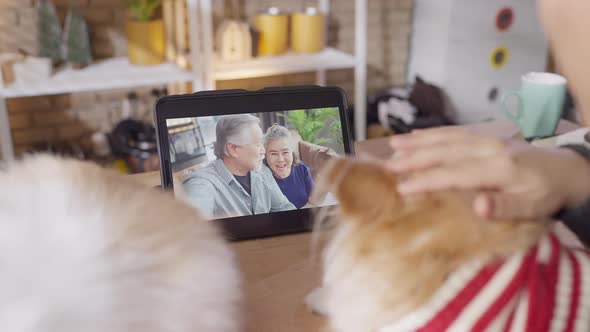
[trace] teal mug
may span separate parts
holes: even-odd
[[[521,90],[516,92],[511,92],[504,96],[502,100],[502,107],[505,113],[519,128],[522,135],[526,139],[549,137],[554,135],[562,115],[566,91],[567,80],[563,77],[559,75],[550,73],[538,73],[532,72],[521,77]],[[514,114],[507,105],[507,100],[512,97],[517,97],[519,102],[517,110]]]

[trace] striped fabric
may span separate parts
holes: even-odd
[[[478,331],[518,332],[522,331],[547,332],[559,331],[570,332],[590,331],[590,257],[587,252],[563,247],[555,235],[548,235],[542,239],[538,245],[523,254],[516,255],[505,261],[491,265],[471,264],[454,273],[444,285],[435,294],[428,304],[406,316],[395,323],[381,329],[380,332],[418,331],[423,332],[457,331],[457,332]]]

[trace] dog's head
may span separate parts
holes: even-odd
[[[361,219],[378,221],[374,218],[395,218],[403,204],[397,189],[397,177],[392,173],[386,171],[379,163],[374,162],[335,158],[330,160],[322,170],[316,188],[313,195],[318,195],[327,191],[332,192],[338,198],[341,214],[349,219]]]
[[[490,245],[489,251],[501,254],[502,250],[495,249],[508,229],[515,237],[529,239],[530,228],[545,230],[547,223],[528,220],[507,220],[487,221],[477,216],[472,209],[473,192],[465,191],[444,191],[407,196],[402,196],[397,190],[399,179],[397,175],[385,168],[382,162],[374,160],[348,159],[333,159],[329,161],[320,174],[314,195],[328,191],[333,193],[339,201],[338,216],[332,219],[339,226],[353,227],[357,232],[350,235],[356,240],[362,241],[364,235],[373,234],[369,242],[375,245],[378,239],[388,242],[394,238],[402,237],[404,244],[410,243],[421,244],[410,248],[428,248],[428,244],[433,245],[439,250],[443,247],[468,249],[475,250],[480,247]],[[536,240],[539,236],[539,232],[533,232]],[[416,241],[417,237],[423,240]]]
[[[329,162],[321,172],[317,186],[317,192],[331,191],[339,201],[338,211],[329,220],[335,227],[324,254],[324,284],[330,288],[331,315],[348,312],[345,325],[354,326],[350,306],[361,305],[374,311],[374,316],[358,318],[365,321],[377,321],[376,326],[391,318],[392,313],[401,314],[424,304],[451,273],[463,264],[473,260],[487,261],[506,257],[535,243],[545,230],[545,223],[533,221],[486,221],[477,217],[472,209],[472,193],[454,191],[421,194],[405,197],[397,192],[398,177],[384,167],[382,162],[353,159],[334,159]]]

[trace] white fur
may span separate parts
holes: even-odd
[[[240,297],[239,280],[232,253],[215,228],[190,208],[155,190],[134,184],[127,178],[100,169],[96,166],[39,155],[10,166],[0,174],[0,331],[21,332],[141,332],[195,331],[226,332],[239,330],[240,323],[238,306]]]
[[[347,246],[341,245],[350,235],[353,230],[349,223],[341,223],[324,253],[324,270],[322,284],[322,288],[314,290],[306,299],[307,304],[315,311],[330,318],[330,324],[334,331],[343,332],[374,331],[396,318],[400,313],[384,312],[379,299],[384,292],[390,292],[395,283],[387,283],[380,277],[378,272],[361,266],[363,262],[354,262],[354,255],[346,250]],[[351,270],[352,265],[357,268]]]

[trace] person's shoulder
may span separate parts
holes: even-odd
[[[195,182],[210,181],[219,177],[219,175],[215,167],[213,161],[207,165],[201,168],[195,170],[187,177],[183,183],[184,184]]]
[[[262,177],[266,179],[267,178],[271,178],[273,177],[272,172],[269,167],[264,164],[259,169],[251,172],[254,174],[260,175]]]
[[[309,173],[310,174],[311,174],[311,170],[309,166],[305,163],[302,160],[295,165],[293,166],[296,172],[297,172],[304,175]]]
[[[250,173],[254,176],[260,177],[262,180],[268,184],[274,182],[274,177],[270,168],[263,164],[260,169],[253,171]]]
[[[301,161],[300,161],[293,167],[302,168],[300,169],[310,170],[310,168],[305,162]]]

